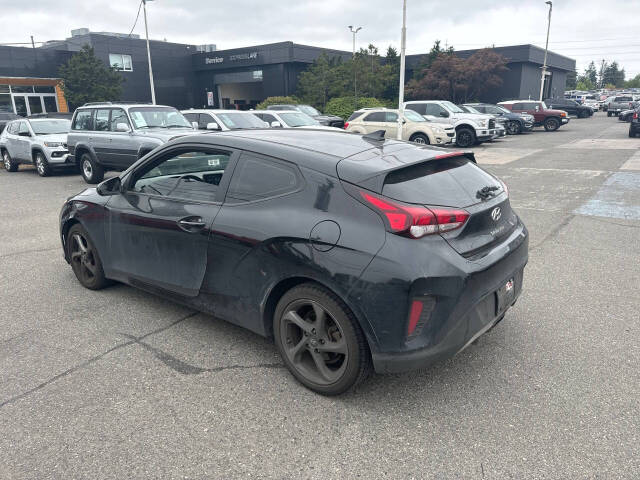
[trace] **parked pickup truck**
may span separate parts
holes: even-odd
[[[493,139],[497,134],[495,118],[491,115],[483,115],[466,113],[456,105],[448,101],[410,101],[403,104],[404,108],[415,111],[424,117],[427,121],[442,124],[453,126],[456,132],[456,146],[463,148],[467,148],[477,143],[489,141]]]
[[[622,95],[620,96],[616,96],[608,101],[607,114],[608,117],[614,116],[618,116],[623,110],[633,109],[636,105],[634,101],[632,96],[628,95]]]
[[[555,131],[561,126],[569,122],[569,116],[566,111],[549,109],[545,103],[546,102],[527,100],[512,100],[498,103],[515,113],[527,113],[534,116],[534,126],[544,126],[546,131]]]

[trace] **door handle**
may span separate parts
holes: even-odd
[[[191,232],[203,229],[207,225],[203,221],[201,217],[187,217],[178,221],[178,225],[185,231]]]

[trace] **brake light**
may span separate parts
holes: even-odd
[[[633,119],[637,119],[639,118],[638,116],[638,112],[634,112],[633,117]]]
[[[429,208],[420,206],[400,204],[361,190],[361,196],[369,206],[381,214],[386,221],[387,230],[393,233],[407,236],[411,238],[420,238],[426,235],[450,231],[462,227],[469,217],[469,213],[463,210],[434,207]]]
[[[345,122],[343,128],[346,130],[348,128],[349,124],[349,122]]]

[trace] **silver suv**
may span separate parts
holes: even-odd
[[[74,167],[74,162],[70,160],[67,148],[67,136],[70,126],[70,121],[65,119],[43,118],[39,119],[23,119],[10,121],[0,136],[0,151],[5,169],[10,172],[18,171],[19,164],[32,164],[36,166],[37,171],[40,176],[48,176],[56,169],[63,167]]]
[[[87,183],[94,184],[102,181],[105,171],[110,170],[122,171],[126,169],[150,151],[174,138],[198,133],[181,113],[174,107],[146,104],[118,103],[107,102],[86,104],[75,111],[68,139],[69,151]]]

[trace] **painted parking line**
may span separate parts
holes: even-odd
[[[635,139],[630,138],[626,139],[616,139],[597,138],[593,139],[584,139],[578,140],[557,146],[556,148],[585,149],[604,149],[608,150],[623,149],[637,150],[640,146],[640,142]]]
[[[640,170],[640,150],[637,152],[628,160],[620,167],[620,170]]]
[[[507,164],[525,157],[542,151],[541,149],[522,149],[500,148],[483,151],[475,151],[475,157],[478,164],[495,165],[500,165]]]
[[[630,172],[617,172],[608,177],[595,195],[584,204],[573,212],[582,215],[605,217],[632,220],[640,220],[640,173]]]

